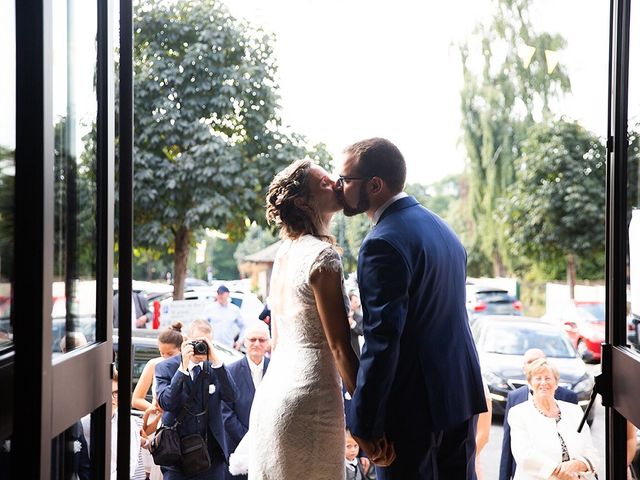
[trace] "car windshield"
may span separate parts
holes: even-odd
[[[584,304],[578,304],[577,309],[581,319],[587,322],[593,323],[604,322],[605,318],[604,303],[586,303]]]
[[[489,353],[495,353],[509,355],[523,355],[529,348],[538,348],[543,350],[548,357],[563,358],[568,358],[575,357],[576,354],[567,338],[563,337],[562,332],[549,329],[536,328],[535,326],[526,326],[516,327],[512,324],[504,325],[488,325],[484,334],[484,346],[483,350]]]

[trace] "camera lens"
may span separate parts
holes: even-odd
[[[201,341],[194,341],[193,344],[194,354],[200,355],[204,355],[208,353],[208,348],[206,342],[199,340]]]

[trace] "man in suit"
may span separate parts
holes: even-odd
[[[516,464],[511,451],[511,445],[510,426],[508,422],[508,413],[510,408],[527,401],[530,397],[531,393],[528,385],[524,385],[508,393],[504,416],[502,451],[500,461],[499,480],[510,480],[515,476]],[[546,358],[545,354],[541,349],[533,348],[526,351],[523,357],[523,369],[525,373],[529,365],[539,358]],[[554,396],[558,400],[565,401],[577,404],[578,400],[576,393],[563,387],[558,386]]]
[[[210,324],[204,320],[197,319],[190,324],[187,339],[182,343],[181,353],[157,364],[155,368],[158,404],[164,411],[162,418],[163,425],[173,425],[184,406],[187,412],[177,428],[181,437],[199,432],[206,440],[212,465],[207,471],[187,477],[191,480],[224,478],[229,454],[224,430],[222,414],[222,402],[234,403],[235,397],[235,387],[224,366],[211,344],[212,332]],[[162,467],[164,480],[182,480],[186,478],[181,465],[170,467]],[[196,354],[192,341],[196,340],[204,341],[208,347],[206,353]],[[197,389],[190,404],[186,404],[193,388]]]
[[[223,402],[223,416],[229,451],[232,454],[248,430],[250,413],[255,391],[267,369],[270,359],[264,356],[268,350],[270,341],[269,328],[266,323],[259,321],[251,324],[245,329],[244,344],[246,351],[246,356],[239,360],[228,365],[227,370],[236,387],[236,397],[234,402]],[[247,475],[232,476],[227,470],[226,478],[231,479],[246,479]]]
[[[444,479],[449,480],[475,478],[475,427],[478,414],[486,410],[478,357],[469,327],[465,305],[466,252],[455,234],[443,220],[403,192],[406,175],[406,164],[398,148],[386,139],[374,138],[356,143],[346,149],[336,190],[347,216],[365,212],[375,225],[362,243],[359,253],[357,275],[362,306],[365,343],[361,356],[356,388],[351,403],[351,431],[371,460],[379,466],[376,470],[380,480]]]
[[[132,328],[146,328],[146,324],[153,321],[153,311],[149,311],[148,300],[144,294],[132,291]],[[113,297],[113,328],[119,328],[119,293],[116,293]]]

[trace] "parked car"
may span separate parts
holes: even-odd
[[[466,290],[466,302],[468,315],[471,325],[478,316],[487,315],[522,315],[522,304],[517,298],[504,289],[491,286],[474,284],[468,283]]]
[[[185,326],[191,321],[196,318],[203,318],[203,314],[207,306],[216,300],[216,289],[211,286],[199,286],[185,289],[184,294],[184,299],[177,308],[174,302],[172,294],[166,294],[157,298],[160,304],[160,324],[167,327],[173,320],[180,320]],[[258,320],[264,308],[264,304],[255,294],[246,292],[232,291],[230,294],[230,302],[239,307],[243,318],[247,323]]]
[[[637,351],[640,352],[640,334],[639,330],[640,326],[640,316],[635,314],[636,313],[632,313],[628,316],[627,325],[628,341],[629,345]]]
[[[510,315],[490,315],[478,319],[472,327],[472,331],[479,355],[483,378],[487,383],[493,402],[493,412],[499,415],[504,414],[508,392],[527,384],[523,370],[524,354],[529,348],[540,348],[558,369],[560,374],[560,385],[573,391],[578,395],[579,404],[583,409],[587,407],[594,384],[594,379],[587,369],[562,327],[529,317]],[[591,409],[588,420],[589,424],[593,421],[594,409]]]
[[[547,312],[542,318],[549,321],[563,325],[570,339],[585,362],[598,362],[601,357],[601,345],[605,339],[605,304],[601,301],[577,301],[573,300],[566,303],[557,308]]]

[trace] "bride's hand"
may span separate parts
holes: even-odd
[[[384,467],[391,465],[396,457],[395,451],[392,443],[387,439],[386,434],[376,440],[365,440],[354,436],[354,438],[359,445],[365,452],[371,461],[376,465]]]

